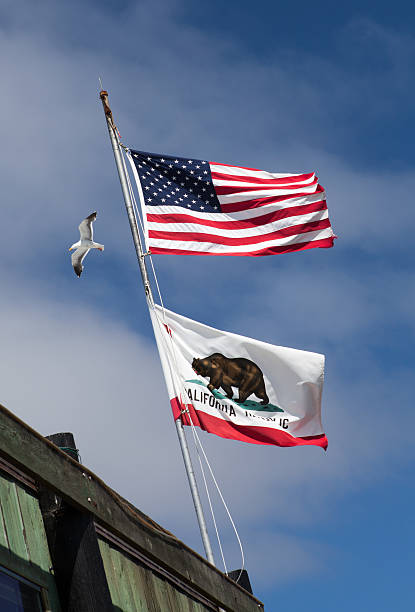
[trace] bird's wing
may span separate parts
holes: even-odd
[[[74,270],[79,278],[81,274],[83,269],[82,262],[85,257],[89,251],[90,250],[89,248],[79,247],[71,256],[72,265],[74,269]]]
[[[95,220],[98,212],[93,212],[81,222],[79,226],[80,236],[81,240],[93,240],[93,228],[92,224]]]

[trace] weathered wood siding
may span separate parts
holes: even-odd
[[[84,465],[80,464],[0,405],[0,467],[7,475],[1,480],[0,533],[0,562],[11,570],[48,589],[52,603],[46,610],[57,612],[58,608],[54,577],[49,571],[50,561],[46,538],[37,498],[37,489],[59,496],[67,507],[78,513],[84,513],[94,524],[95,536],[102,540],[100,544],[96,541],[105,580],[109,606],[114,605],[114,612],[203,612],[222,609],[228,612],[256,612],[263,609],[263,604],[174,536],[124,499]],[[66,606],[65,593],[61,586],[57,565],[57,580],[62,607]],[[59,505],[55,509],[45,510],[46,525],[51,512],[59,511]],[[72,581],[73,567],[64,569]],[[59,540],[58,545],[64,552],[70,541],[62,544]],[[53,550],[57,543],[49,536],[49,544]],[[59,521],[66,521],[65,516],[59,515]],[[98,612],[102,609],[84,607]]]
[[[159,576],[100,538],[99,544],[112,600],[115,610],[125,612],[166,612],[170,611],[179,612],[211,612],[212,608],[207,608],[201,603],[196,601],[178,589],[163,577]]]
[[[33,582],[43,588],[43,596],[46,608],[53,612],[61,612],[58,600],[54,578],[51,572],[51,561],[42,517],[37,498],[22,485],[7,476],[0,473],[0,565]]]

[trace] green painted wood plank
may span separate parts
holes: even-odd
[[[146,591],[147,595],[147,599],[151,612],[160,612],[160,608],[158,599],[156,591],[158,586],[157,581],[157,577],[151,571],[147,570],[145,574]]]
[[[206,612],[206,607],[201,604],[201,603],[194,600],[190,600],[191,602],[191,606],[190,608],[191,612]]]
[[[120,602],[123,612],[135,612],[134,603],[134,599],[133,595],[131,591],[128,587],[126,583],[124,572],[124,568],[121,561],[121,555],[117,549],[110,547],[111,553],[112,562],[115,570],[116,577],[119,587],[120,598],[121,600]]]
[[[181,606],[180,610],[187,612],[211,612],[210,609],[206,608],[202,603],[197,601],[183,593],[182,591],[176,590],[176,595],[180,600],[180,606]]]
[[[185,594],[182,592],[175,589],[175,593],[174,596],[176,600],[174,609],[180,610],[180,612],[191,612],[193,611],[192,602],[190,598]]]
[[[122,563],[121,555],[118,550],[110,546],[110,552],[112,561],[115,571],[116,578],[118,585],[123,612],[132,612],[134,609],[134,599],[131,590],[127,588],[124,570]]]
[[[186,612],[205,612],[206,609],[200,603],[195,601],[190,598],[186,598],[187,602],[186,600],[187,607],[185,608]]]
[[[206,607],[190,598],[163,578],[158,576],[119,550],[100,539],[99,544],[102,556],[113,603],[124,612],[206,612]]]
[[[24,489],[16,484],[17,495],[24,526],[25,530],[24,534],[28,551],[29,559],[32,563],[37,565],[48,573],[52,564],[49,552],[45,530],[38,500]]]
[[[3,515],[9,546],[9,550],[16,555],[26,561],[29,561],[29,554],[26,545],[24,534],[24,526],[17,495],[15,483],[10,481],[6,478],[0,477],[0,495],[2,502]]]
[[[30,562],[44,571],[47,577],[47,590],[50,607],[53,612],[59,612],[60,608],[58,595],[54,577],[50,570],[52,565],[46,534],[42,517],[38,499],[16,483],[16,490],[22,518],[25,530],[24,534]]]
[[[123,564],[125,568],[125,572],[126,578],[133,593],[135,604],[139,612],[152,612],[147,600],[148,599],[146,587],[145,573],[147,570],[126,555],[123,555]]]
[[[0,490],[0,547],[2,547],[8,550],[9,549],[9,545],[7,536],[5,523],[3,514],[3,510],[1,500],[1,488]]]
[[[113,563],[111,553],[111,548],[108,543],[101,539],[98,540],[98,541],[106,575],[112,601],[115,606],[119,606],[121,602],[121,598],[119,590],[119,585],[117,577]]]
[[[50,572],[51,562],[43,523],[37,499],[23,489],[20,485],[10,481],[6,478],[0,477],[0,494],[1,512],[0,523],[5,533],[2,539],[3,548],[0,557],[0,563],[20,575],[44,587],[47,591],[52,612],[60,612],[60,608],[54,576]],[[7,541],[4,540],[7,532]]]
[[[139,612],[151,612],[147,604],[146,592],[144,587],[145,583],[145,580],[143,580],[140,572],[140,568],[131,558],[124,554],[120,553],[121,565],[125,582],[126,588],[131,592],[136,610]]]
[[[151,612],[159,612],[159,608],[157,602],[157,600],[154,595],[155,586],[154,583],[154,575],[152,571],[146,568],[145,567],[144,578],[144,582],[147,602]]]
[[[164,586],[166,594],[166,599],[168,603],[168,609],[175,610],[179,610],[185,612],[189,612],[188,598],[185,594],[175,588],[172,584],[167,581],[164,581]]]
[[[171,606],[171,610],[180,610],[180,612],[212,612],[201,603],[194,600],[186,594],[176,588],[168,582],[166,582],[166,588],[168,595],[168,600]]]
[[[130,560],[128,560],[127,570],[128,580],[133,591],[137,607],[140,612],[150,612],[150,608],[147,599],[145,572],[146,570],[139,565]]]
[[[168,610],[172,608],[169,602],[169,595],[166,581],[162,578],[154,574],[152,576],[154,587],[154,598],[157,603],[159,611]],[[182,607],[178,609],[178,612],[182,612],[183,608]]]

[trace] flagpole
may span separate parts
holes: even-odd
[[[109,104],[107,91],[101,90],[100,95],[107,123],[108,130],[113,151],[130,226],[144,288],[147,300],[148,306],[153,305],[154,301],[145,263],[145,256],[143,252],[139,231],[130,194],[118,136]],[[177,432],[191,492],[207,560],[213,565],[215,565],[205,519],[198,490],[189,450],[180,416],[175,422]]]

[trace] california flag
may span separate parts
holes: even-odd
[[[193,425],[222,437],[258,444],[269,444],[281,446],[316,445],[327,449],[327,439],[322,427],[321,416],[321,402],[324,372],[324,355],[273,345],[236,334],[218,330],[155,305],[150,311],[174,417],[181,418],[184,425]]]

